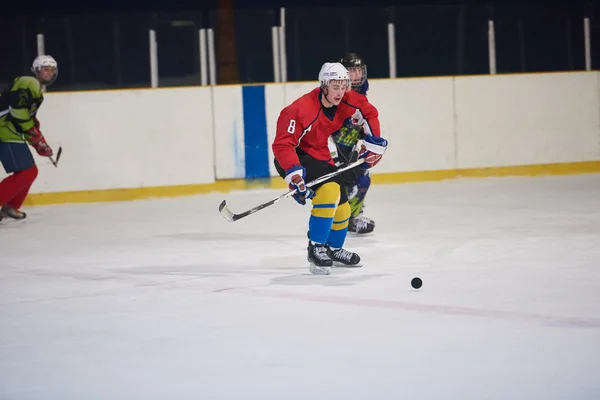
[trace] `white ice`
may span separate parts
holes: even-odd
[[[0,224],[0,400],[142,399],[528,399],[600,399],[600,174],[558,177],[477,179],[371,187],[365,214],[378,222],[374,236],[348,238],[346,247],[359,253],[366,265],[360,269],[334,269],[330,276],[309,275],[306,259],[306,229],[309,209],[287,200],[232,224],[224,220],[216,209],[224,198],[235,212],[246,209],[281,193],[266,190],[120,203],[69,205],[28,208],[27,222]],[[425,282],[420,290],[411,289],[410,280],[417,275]]]

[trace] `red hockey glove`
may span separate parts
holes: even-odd
[[[370,135],[366,135],[359,154],[359,158],[364,158],[365,162],[361,166],[362,169],[368,169],[376,165],[381,159],[384,153],[387,148],[388,142],[383,138]]]
[[[53,155],[53,152],[51,148],[47,143],[43,135],[39,129],[35,126],[28,131],[29,136],[28,140],[30,144],[34,147],[38,154],[42,156],[49,157]]]

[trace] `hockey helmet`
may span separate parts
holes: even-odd
[[[360,70],[360,76],[356,79],[351,79],[351,85],[354,90],[359,90],[367,79],[367,68],[366,64],[364,60],[361,56],[356,53],[347,53],[340,61],[341,64],[349,70],[351,77],[353,74],[351,73],[356,70]]]
[[[48,86],[52,84],[56,79],[58,75],[58,66],[56,60],[52,56],[48,55],[40,55],[34,59],[31,69],[35,76],[43,85]],[[51,68],[52,73],[51,77],[47,78],[42,77],[40,73],[43,67],[47,67]]]
[[[319,80],[322,89],[328,87],[330,81],[347,81],[348,84],[350,84],[350,78],[348,70],[340,63],[336,62],[332,63],[331,62],[327,62],[323,64],[319,73]]]

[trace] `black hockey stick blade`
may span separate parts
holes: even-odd
[[[222,201],[219,207],[219,211],[224,218],[230,222],[233,222],[245,217],[270,206],[286,198],[291,197],[296,194],[296,190],[292,190],[269,201],[261,204],[246,211],[238,214],[233,213],[227,206],[226,200]],[[345,171],[353,168],[361,164],[366,160],[360,159],[335,171],[320,177],[306,184],[308,188],[325,181],[340,174]]]
[[[231,222],[235,221],[236,219],[236,215],[231,212],[227,206],[226,201],[227,200],[223,200],[219,207],[219,211],[223,216],[226,219]]]
[[[244,212],[238,214],[234,214],[228,207],[225,200],[223,200],[219,207],[219,210],[222,216],[228,221],[233,222],[252,214],[263,209],[272,205],[286,197],[289,197],[289,193],[287,193],[277,198],[261,204]]]
[[[59,161],[62,153],[62,148],[63,147],[59,146],[56,156],[56,160],[55,158],[54,160],[52,156],[49,157],[51,162],[52,162],[55,167],[57,167]]]

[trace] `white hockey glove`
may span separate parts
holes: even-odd
[[[359,153],[359,158],[365,158],[365,162],[361,164],[361,168],[368,169],[376,165],[381,159],[387,148],[388,143],[386,139],[370,135],[366,135],[363,142],[361,149]]]
[[[285,180],[291,190],[297,189],[297,193],[292,196],[299,204],[304,205],[306,204],[306,200],[315,197],[315,193],[312,189],[307,188],[304,180],[305,176],[305,168],[299,166],[295,166],[286,171],[286,175]]]

